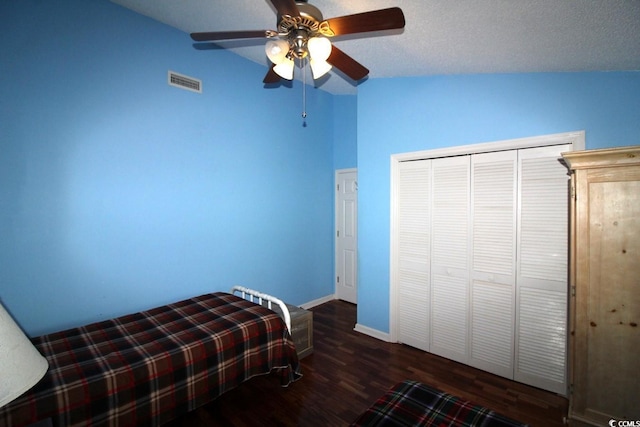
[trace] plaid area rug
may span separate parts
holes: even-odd
[[[488,409],[433,388],[421,383],[408,380],[397,384],[392,388],[354,421],[350,426],[454,426],[458,427],[475,426],[510,427],[525,425]]]

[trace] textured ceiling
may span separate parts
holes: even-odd
[[[397,6],[403,10],[407,22],[404,30],[334,38],[333,43],[370,70],[369,78],[451,74],[640,70],[640,0],[309,0],[329,18]],[[269,0],[111,0],[118,4],[186,32],[276,29],[276,11]],[[264,52],[264,39],[218,43],[242,56],[266,66],[268,62]],[[333,94],[352,94],[357,92],[357,86],[333,71],[316,86]],[[185,48],[194,49],[190,43]],[[212,54],[204,50],[203,55]]]

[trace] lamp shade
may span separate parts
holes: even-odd
[[[313,60],[318,61],[326,61],[329,57],[331,53],[332,47],[330,40],[324,37],[313,37],[308,40],[307,47],[310,55]]]
[[[21,395],[35,385],[44,375],[48,368],[48,362],[38,351],[0,303],[0,408]]]
[[[277,40],[269,40],[265,45],[265,51],[267,56],[272,63],[277,65],[285,61],[287,55],[290,49],[288,42],[284,40],[281,39]]]
[[[312,71],[313,79],[317,79],[323,76],[332,69],[332,66],[327,62],[323,60],[316,60],[312,58],[309,63]]]
[[[286,58],[284,61],[274,66],[273,69],[280,77],[289,80],[293,80],[294,65],[295,65],[293,60]]]

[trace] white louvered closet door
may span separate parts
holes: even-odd
[[[470,365],[509,378],[513,377],[516,261],[517,150],[475,155],[471,157],[471,202],[472,236],[470,311]]]
[[[468,363],[469,245],[469,212],[470,160],[469,156],[432,159],[432,215],[431,228],[432,232],[431,283],[431,331],[430,352],[463,363]]]
[[[430,282],[430,259],[431,183],[431,160],[422,160],[399,163],[399,187],[397,207],[398,227],[398,249],[399,253],[398,268],[398,306],[402,308],[398,314],[398,337],[399,341],[429,352]]]
[[[559,161],[561,152],[572,150],[571,144],[546,147],[399,162],[396,232],[398,245],[396,287],[398,341],[465,364],[550,391],[566,394],[568,215],[569,178],[566,167]]]
[[[569,178],[567,168],[560,161],[562,152],[571,150],[571,145],[527,149],[519,151],[520,177],[518,181],[519,204],[518,231],[518,247],[519,261],[517,273],[515,366],[514,379],[532,385],[562,394],[566,394],[566,369],[568,276],[568,224]]]

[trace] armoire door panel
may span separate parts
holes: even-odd
[[[627,419],[640,420],[640,384],[638,372],[638,355],[640,351],[640,333],[638,325],[640,318],[640,220],[640,181],[624,181],[624,171],[617,171],[614,178],[608,177],[609,182],[599,182],[591,176],[589,186],[589,241],[590,249],[588,262],[591,267],[589,289],[585,292],[587,301],[587,316],[590,325],[586,328],[586,340],[589,344],[585,356],[590,370],[587,379],[588,400],[587,407],[613,418],[623,414]],[[640,178],[640,172],[635,167],[635,179]]]

